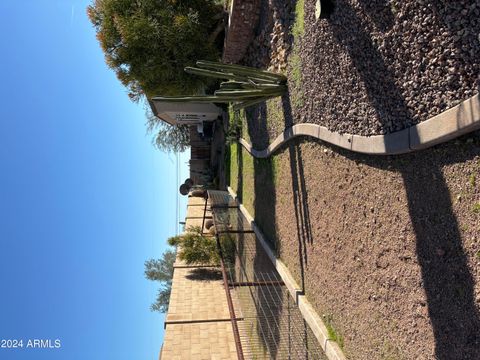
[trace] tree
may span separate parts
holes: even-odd
[[[154,281],[171,282],[173,275],[173,265],[175,261],[176,255],[175,251],[170,250],[166,250],[163,254],[161,259],[150,259],[145,262],[145,277],[150,280]]]
[[[156,302],[151,305],[150,309],[153,311],[166,312],[168,308],[171,290],[173,274],[173,267],[176,257],[175,251],[167,250],[162,254],[162,259],[150,259],[145,262],[145,271],[144,273],[146,278],[153,281],[161,281],[161,286],[158,292]]]
[[[147,110],[147,126],[148,132],[155,132],[153,143],[158,149],[164,152],[184,152],[190,145],[190,136],[189,127],[185,125],[172,125],[165,122],[156,117],[151,111]]]
[[[87,8],[87,14],[97,33],[97,38],[105,55],[107,65],[116,72],[117,77],[128,89],[131,100],[137,101],[145,95],[149,97],[155,95],[174,95],[197,92],[205,83],[206,79],[189,75],[183,71],[184,67],[194,65],[195,61],[201,59],[217,60],[220,52],[210,35],[218,34],[218,25],[224,9],[213,0],[143,0],[139,1],[125,0],[94,0]]]
[[[155,303],[151,304],[150,309],[152,311],[157,311],[162,313],[166,313],[168,311],[168,307],[170,298],[171,290],[171,286],[164,285],[159,289],[158,293],[157,298]]]

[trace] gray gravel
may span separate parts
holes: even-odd
[[[315,0],[305,0],[305,34],[300,43],[299,51],[302,62],[303,92],[303,105],[293,104],[293,122],[311,122],[325,126],[334,131],[365,135],[382,134],[397,131],[430,118],[478,93],[480,85],[480,0],[437,1],[433,0],[336,0],[337,8],[330,19],[315,20]],[[288,36],[294,8],[293,2],[264,1],[264,17],[244,63],[265,68],[275,66],[282,62],[273,50],[279,45],[271,42],[276,32],[275,24],[281,24],[282,40],[289,55],[292,39]]]
[[[314,14],[315,0],[307,0],[305,15],[305,35],[301,43],[301,56],[303,63],[303,82],[312,86],[304,86],[305,105],[299,112],[306,121],[321,124],[332,130],[365,135],[382,134],[397,131],[430,118],[478,93],[480,68],[480,0],[435,1],[419,0],[413,1],[337,0],[337,9],[331,19],[316,21]]]

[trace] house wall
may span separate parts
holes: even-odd
[[[190,177],[196,185],[205,185],[212,181],[211,162],[211,146],[210,142],[202,139],[197,132],[195,127],[190,127],[190,147],[191,155],[189,163],[190,169]]]

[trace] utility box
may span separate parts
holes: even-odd
[[[211,103],[179,102],[172,102],[149,100],[151,108],[155,116],[172,125],[194,125],[203,123],[205,121],[214,121],[221,115],[222,111],[219,107]]]

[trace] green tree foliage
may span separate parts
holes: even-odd
[[[172,246],[177,246],[179,259],[183,260],[188,264],[218,264],[220,260],[219,254],[217,250],[216,239],[213,237],[202,236],[200,227],[190,227],[184,234],[169,238],[168,243]]]
[[[163,286],[159,289],[156,301],[152,304],[151,303],[150,310],[153,311],[157,311],[162,313],[166,313],[168,311],[168,307],[170,298],[171,290],[171,285],[167,286],[168,285],[161,285]]]
[[[145,277],[150,280],[155,281],[159,281],[168,283],[171,282],[173,275],[173,265],[175,261],[176,256],[175,252],[171,250],[166,250],[163,254],[161,259],[150,259],[145,262]]]
[[[171,290],[173,274],[173,267],[176,257],[175,251],[167,250],[162,255],[162,259],[150,259],[145,262],[145,271],[144,273],[146,278],[153,281],[157,281],[161,282],[161,286],[158,292],[156,302],[151,305],[150,309],[153,311],[166,312],[168,308]]]
[[[220,263],[220,256],[217,245],[216,238],[214,237],[202,235],[200,227],[190,227],[184,234],[169,238],[168,243],[172,246],[178,246],[178,258],[189,264],[199,264],[212,265]],[[229,234],[222,234],[219,238],[223,253],[225,262],[234,263],[235,243]]]
[[[160,150],[164,152],[184,152],[190,145],[190,138],[189,127],[185,125],[172,125],[165,122],[156,117],[151,111],[147,111],[147,124],[148,132],[154,133],[153,144]]]
[[[183,71],[184,67],[193,65],[197,59],[218,59],[219,51],[209,37],[218,30],[218,14],[222,12],[222,7],[215,4],[214,0],[95,0],[87,9],[87,14],[97,33],[97,38],[105,55],[107,65],[116,72],[118,79],[128,88],[130,98],[137,102],[142,96],[187,94],[197,92],[205,83],[205,79],[187,74]]]

